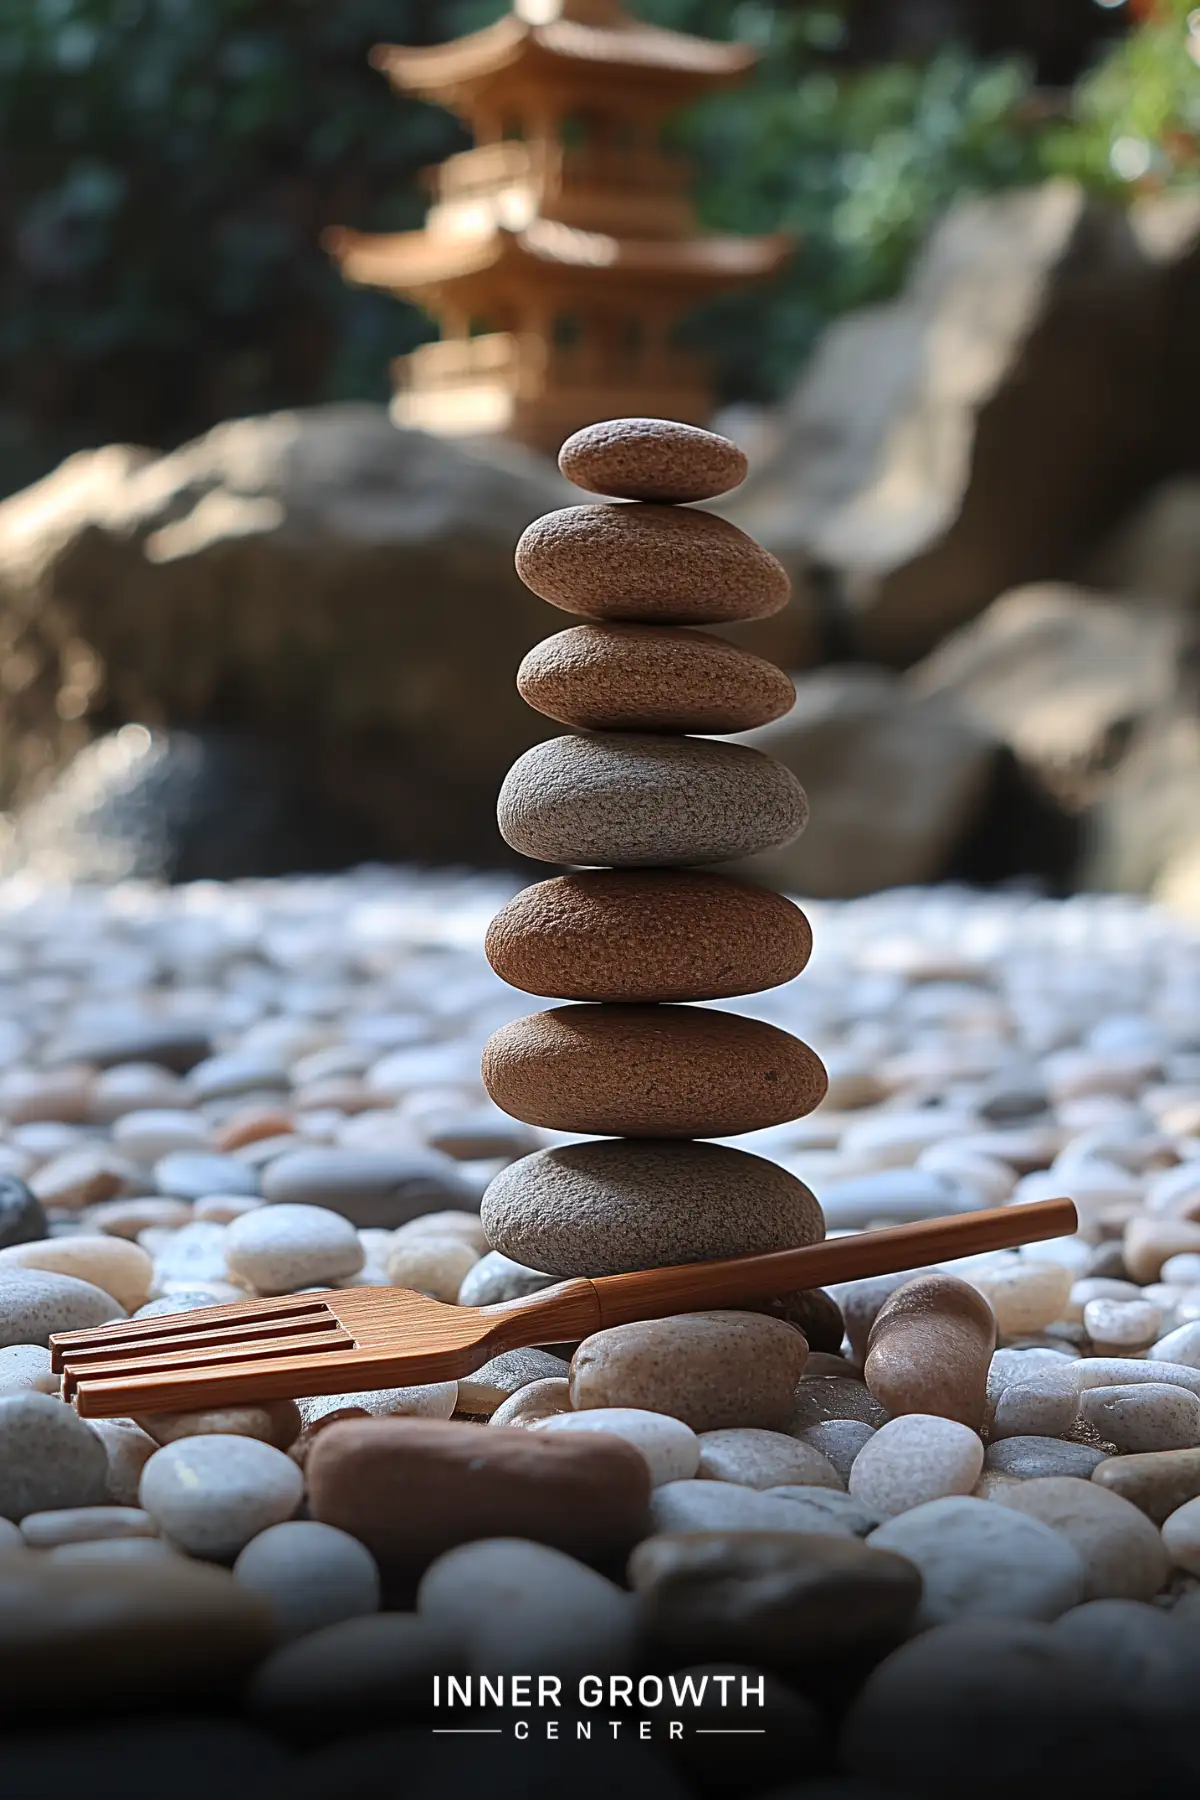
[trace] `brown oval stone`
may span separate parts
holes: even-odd
[[[777,1164],[727,1145],[621,1138],[554,1146],[508,1165],[491,1180],[481,1203],[481,1214],[490,1242],[505,1254],[551,1274],[597,1276],[692,1261],[765,1253],[821,1241],[825,1225],[817,1200],[800,1180]]]
[[[1182,1505],[1200,1495],[1200,1447],[1164,1451],[1112,1456],[1099,1463],[1092,1472],[1091,1480],[1134,1504],[1158,1525]]]
[[[525,657],[517,673],[517,688],[528,705],[549,718],[584,729],[714,734],[748,730],[784,716],[794,704],[795,690],[789,677],[776,665],[708,632],[665,626],[597,622],[570,628],[539,643]]]
[[[624,1552],[647,1531],[651,1476],[644,1458],[631,1444],[608,1434],[556,1434],[459,1422],[388,1418],[338,1423],[323,1430],[310,1451],[306,1468],[312,1517],[358,1537],[391,1576],[414,1578],[447,1549],[478,1538],[518,1537],[549,1545],[585,1559]]]
[[[811,952],[811,930],[803,913],[792,902],[769,890],[722,875],[669,870],[611,872],[600,869],[567,875],[526,887],[495,916],[486,935],[486,953],[495,971],[511,985],[540,996],[585,1001],[638,1002],[715,999],[761,991],[787,982],[803,970]]]
[[[702,624],[767,617],[785,606],[791,589],[785,569],[769,552],[726,520],[704,511],[635,503],[568,507],[542,516],[527,527],[516,547],[516,567],[521,580],[544,600],[566,611],[595,618]]]
[[[792,841],[808,822],[806,794],[790,769],[748,746],[698,739],[635,734],[599,733],[556,738],[533,746],[514,763],[502,785],[496,812],[502,836],[519,853],[545,862],[623,867],[686,865],[725,861]]]
[[[950,1275],[934,1274],[909,1281],[886,1298],[872,1326],[863,1374],[871,1393],[893,1417],[908,1413],[934,1414],[979,1430],[984,1418],[988,1373],[996,1339],[995,1320],[988,1302],[978,1290]]]
[[[583,489],[617,498],[648,501],[687,502],[712,498],[740,486],[748,471],[748,458],[734,443],[720,435],[676,421],[655,418],[631,417],[598,422],[576,431],[563,444],[558,455],[559,468],[568,479]]]
[[[536,1014],[504,1025],[485,1044],[481,1068],[488,1094],[503,1110],[535,1126],[607,1136],[652,1137],[724,1137],[783,1123],[811,1112],[826,1092],[825,1070],[816,1054],[803,1042],[767,1023],[717,1011],[675,1006],[578,1006]]]
[[[801,1333],[780,1320],[753,1313],[731,1310],[688,1314],[665,1319],[640,1321],[604,1329],[582,1341],[571,1360],[570,1397],[575,1411],[601,1407],[629,1407],[664,1413],[682,1420],[697,1432],[750,1427],[787,1432],[791,1426],[795,1389],[805,1367],[809,1348]]]

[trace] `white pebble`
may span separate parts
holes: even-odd
[[[983,1469],[984,1447],[978,1436],[965,1425],[935,1415],[908,1414],[884,1423],[854,1461],[848,1484],[850,1493],[886,1519],[944,1496],[969,1494]]]
[[[364,1545],[342,1530],[323,1523],[296,1520],[275,1524],[260,1532],[242,1549],[233,1566],[234,1579],[265,1596],[275,1618],[279,1641],[289,1641],[349,1618],[378,1612],[380,1604],[380,1578],[374,1559]]]
[[[143,1468],[139,1489],[140,1502],[167,1537],[193,1555],[220,1561],[231,1560],[258,1533],[293,1516],[303,1496],[304,1480],[298,1465],[283,1452],[254,1439],[239,1436],[207,1435],[186,1438],[159,1450]]]
[[[654,1486],[695,1476],[699,1465],[702,1439],[682,1421],[666,1415],[636,1408],[613,1407],[592,1409],[582,1412],[555,1413],[537,1421],[533,1428],[539,1431],[608,1432],[632,1444],[642,1455],[648,1464]]]
[[[1150,1382],[1145,1384],[1090,1388],[1081,1394],[1082,1418],[1121,1453],[1140,1453],[1190,1448],[1200,1444],[1200,1397],[1178,1386]]]
[[[239,1216],[226,1227],[224,1249],[227,1272],[251,1284],[259,1293],[276,1295],[354,1275],[363,1267],[365,1256],[355,1228],[344,1216],[322,1207],[299,1204],[272,1204]]]

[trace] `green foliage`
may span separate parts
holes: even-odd
[[[1200,13],[1193,0],[1141,0],[1139,27],[1115,47],[1079,85],[1074,96],[1069,123],[1049,139],[1047,163],[1114,194],[1200,185]]]

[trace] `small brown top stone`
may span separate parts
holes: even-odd
[[[561,446],[558,461],[561,472],[578,487],[616,498],[647,501],[686,502],[710,499],[740,486],[748,471],[747,457],[735,444],[720,435],[676,421],[654,418],[631,417],[598,422],[575,432]]]
[[[696,625],[761,618],[779,611],[787,602],[791,584],[784,568],[767,550],[726,520],[706,512],[660,505],[628,503],[581,505],[549,512],[528,526],[516,546],[516,569],[523,582],[544,600],[567,611],[596,618]]]
[[[996,1324],[990,1305],[979,1291],[951,1275],[935,1274],[910,1280],[885,1299],[872,1328],[863,1373],[870,1391],[892,1416],[912,1413],[940,1416],[979,1430],[984,1418],[988,1373],[996,1339]]]
[[[648,1137],[724,1137],[783,1123],[811,1112],[824,1096],[827,1080],[822,1062],[806,1044],[769,1024],[728,1013],[693,1007],[577,1005],[541,1013],[504,1025],[485,1044],[481,1067],[484,1084],[495,1103],[518,1119],[546,1128],[609,1136]]]
[[[811,952],[811,930],[801,909],[779,894],[727,876],[680,870],[594,870],[575,873],[528,886],[496,914],[486,936],[486,953],[496,973],[513,986],[541,996],[582,1001],[639,1002],[715,999],[756,992],[787,982],[803,970]]]
[[[681,628],[623,623],[596,623],[571,628],[541,642],[528,653],[517,672],[517,688],[530,707],[551,718],[583,729],[646,732],[726,733],[752,729],[781,717],[794,704],[795,690],[788,676],[774,664],[709,633]]]
[[[804,791],[790,769],[750,747],[708,740],[614,733],[559,737],[533,746],[515,762],[502,784],[496,813],[503,838],[520,853],[545,862],[623,867],[685,865],[726,861],[789,842],[803,830],[809,813]]]

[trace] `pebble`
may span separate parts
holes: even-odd
[[[24,1544],[33,1549],[51,1549],[62,1545],[93,1541],[144,1539],[156,1536],[155,1522],[141,1508],[97,1504],[29,1513],[21,1521],[20,1529]]]
[[[1088,1388],[1080,1396],[1082,1418],[1120,1452],[1139,1453],[1191,1448],[1200,1445],[1200,1397],[1177,1386],[1150,1382],[1136,1385]]]
[[[532,1125],[609,1136],[687,1138],[733,1135],[783,1123],[811,1112],[825,1095],[825,1071],[817,1055],[800,1040],[763,1021],[698,1007],[573,1005],[535,1014],[501,1027],[485,1044],[481,1072],[490,1097],[504,1110]]]
[[[950,1213],[978,1210],[984,1205],[983,1197],[946,1174],[909,1169],[887,1168],[830,1182],[823,1187],[823,1207],[831,1229],[863,1229],[878,1223],[906,1223]]]
[[[210,1127],[202,1114],[175,1108],[155,1108],[129,1112],[117,1118],[112,1125],[112,1141],[121,1154],[140,1164],[150,1165],[174,1152],[207,1150],[210,1145]]]
[[[850,1471],[858,1454],[874,1435],[874,1428],[870,1425],[853,1419],[833,1419],[808,1428],[802,1433],[802,1441],[812,1446],[828,1459],[844,1482],[848,1481]]]
[[[348,1420],[401,1417],[441,1420],[450,1420],[458,1404],[459,1391],[457,1381],[302,1398],[297,1404],[303,1430],[289,1452],[303,1467],[316,1436],[333,1423]]]
[[[919,1601],[921,1582],[916,1568],[905,1557],[840,1536],[813,1536],[765,1530],[746,1533],[714,1530],[652,1536],[636,1548],[629,1562],[628,1578],[639,1600],[644,1629],[655,1648],[670,1657],[740,1659],[785,1673],[827,1669],[845,1662],[872,1664],[908,1636]]]
[[[355,1275],[366,1261],[356,1230],[341,1214],[319,1206],[281,1203],[269,1205],[241,1215],[227,1226],[224,1241],[226,1267],[232,1278],[243,1281],[261,1294],[277,1295]]]
[[[51,1333],[88,1329],[125,1316],[125,1310],[110,1294],[90,1283],[69,1275],[7,1267],[0,1269],[0,1346],[47,1345]]]
[[[23,1181],[13,1174],[0,1174],[0,1250],[42,1238],[46,1235],[46,1217],[40,1201]]]
[[[854,1460],[848,1490],[886,1519],[947,1495],[969,1495],[983,1468],[984,1448],[977,1434],[961,1422],[935,1415],[912,1413],[893,1419],[880,1427]]]
[[[571,1000],[622,1003],[689,1001],[748,994],[784,984],[803,971],[812,949],[812,932],[801,909],[779,894],[727,876],[690,870],[585,870],[537,883],[522,890],[489,924],[485,947],[489,962],[504,981],[533,994]]]
[[[539,597],[567,612],[592,618],[638,620],[681,625],[723,623],[767,617],[786,605],[791,587],[786,571],[769,552],[727,521],[713,514],[650,503],[622,506],[583,504],[552,511],[531,522],[518,541],[515,560],[519,578]]]
[[[256,1196],[259,1190],[257,1177],[244,1161],[231,1155],[190,1152],[172,1152],[155,1163],[153,1173],[156,1189],[164,1195],[188,1201],[215,1195]]]
[[[732,1482],[703,1479],[684,1479],[663,1484],[654,1490],[651,1501],[652,1527],[658,1533],[791,1531],[849,1537],[856,1535],[850,1520],[796,1501],[789,1493],[774,1493],[747,1487]]]
[[[750,467],[745,453],[729,439],[697,427],[663,419],[634,417],[591,424],[569,435],[559,450],[558,465],[563,475],[577,486],[614,498],[661,502],[694,502],[712,498],[740,486]]]
[[[1200,1500],[1193,1499],[1180,1506],[1163,1521],[1161,1531],[1163,1543],[1173,1565],[1183,1569],[1194,1575],[1200,1575]]]
[[[1126,1357],[1087,1357],[1069,1364],[1071,1377],[1081,1392],[1088,1388],[1147,1383],[1174,1385],[1200,1396],[1200,1370],[1184,1364]]]
[[[1072,1429],[1080,1412],[1080,1393],[1078,1383],[1064,1366],[1043,1368],[1040,1372],[1004,1385],[995,1402],[989,1424],[989,1434],[993,1439],[1032,1436],[1051,1438],[1063,1437]]]
[[[862,1374],[870,1391],[892,1417],[904,1414],[936,1415],[956,1421],[978,1433],[983,1423],[989,1369],[997,1328],[991,1307],[975,1288],[951,1275],[920,1276],[895,1290],[882,1304],[872,1327]]]
[[[387,1234],[392,1243],[409,1242],[423,1236],[456,1237],[467,1243],[482,1257],[490,1248],[478,1212],[459,1211],[451,1209],[420,1215],[398,1227],[394,1233]]]
[[[464,1277],[458,1295],[458,1304],[466,1306],[486,1306],[521,1297],[536,1292],[557,1281],[559,1277],[524,1265],[498,1251],[483,1255],[468,1271]]]
[[[287,1152],[271,1163],[263,1173],[263,1197],[270,1202],[327,1206],[360,1228],[394,1229],[422,1214],[448,1208],[467,1208],[474,1197],[451,1159],[431,1150],[351,1149],[317,1147]]]
[[[839,1307],[830,1295],[820,1289],[799,1289],[759,1300],[743,1302],[744,1310],[762,1312],[794,1326],[803,1334],[810,1347],[810,1370],[815,1373],[818,1366],[814,1358],[823,1355],[829,1356],[832,1373],[851,1367],[840,1353],[844,1337],[844,1325]]]
[[[681,1262],[769,1252],[820,1241],[825,1234],[821,1208],[805,1183],[778,1165],[730,1146],[661,1140],[632,1142],[619,1139],[566,1145],[540,1151],[507,1166],[491,1181],[481,1201],[481,1218],[490,1241],[503,1252],[535,1268],[561,1275],[602,1275]]]
[[[990,1442],[985,1452],[984,1473],[996,1472],[1019,1479],[1029,1479],[1045,1476],[1069,1476],[1087,1480],[1093,1471],[1105,1458],[1106,1452],[1081,1443],[1065,1441],[1053,1436],[1016,1435]]]
[[[30,1189],[44,1207],[78,1210],[123,1194],[136,1192],[140,1173],[134,1164],[104,1148],[88,1147],[69,1151],[46,1162],[29,1177]]]
[[[1160,1330],[1163,1316],[1162,1308],[1148,1301],[1095,1298],[1084,1304],[1082,1322],[1098,1355],[1127,1355],[1151,1345]]]
[[[503,780],[498,801],[498,821],[505,841],[520,854],[545,862],[634,868],[715,863],[748,856],[792,842],[807,823],[808,803],[791,770],[751,747],[706,739],[657,737],[651,734],[606,733],[555,738],[538,744],[519,757]]]
[[[52,1372],[50,1352],[46,1346],[22,1343],[0,1347],[0,1394],[28,1390],[57,1394],[60,1386],[60,1377]]]
[[[867,1354],[871,1330],[880,1310],[891,1294],[919,1278],[939,1275],[942,1271],[929,1267],[922,1268],[832,1285],[829,1291],[840,1307],[852,1357],[861,1366]]]
[[[90,1422],[91,1428],[104,1448],[107,1463],[105,1499],[109,1505],[139,1509],[139,1493],[141,1474],[146,1463],[159,1447],[156,1441],[130,1419],[98,1419]]]
[[[265,1598],[273,1617],[278,1641],[287,1642],[346,1620],[379,1611],[381,1594],[380,1574],[370,1553],[358,1540],[331,1526],[312,1521],[290,1520],[263,1529],[242,1548],[233,1566],[234,1580]]]
[[[963,1278],[978,1289],[991,1306],[999,1334],[1007,1336],[1037,1332],[1064,1315],[1072,1285],[1070,1271],[1058,1264],[1015,1255],[1002,1254],[983,1267],[975,1266],[963,1272]]]
[[[767,724],[787,713],[795,702],[795,689],[789,677],[773,663],[710,633],[654,625],[595,623],[572,628],[540,642],[526,655],[517,672],[517,687],[526,703],[544,716],[580,729],[711,735],[745,731]]]
[[[206,1435],[235,1436],[254,1439],[282,1450],[290,1447],[301,1432],[301,1415],[295,1402],[289,1399],[177,1412],[161,1412],[137,1417],[135,1422],[159,1446]]]
[[[0,1614],[5,1618],[4,1699],[10,1717],[45,1710],[47,1694],[67,1690],[86,1698],[89,1709],[127,1709],[132,1694],[145,1714],[160,1706],[194,1708],[199,1702],[233,1692],[271,1645],[271,1619],[263,1600],[234,1582],[228,1572],[157,1552],[132,1558],[114,1556],[115,1545],[108,1544],[99,1558],[83,1556],[84,1546],[12,1560],[0,1567]],[[122,1745],[120,1791],[134,1792],[128,1746]],[[49,1782],[48,1791],[78,1791],[82,1771],[62,1789]],[[182,1770],[172,1769],[171,1784],[178,1786]],[[39,1766],[46,1762],[43,1738]]]
[[[789,1430],[793,1419],[794,1391],[807,1359],[807,1346],[801,1334],[784,1323],[762,1315],[733,1311],[716,1311],[631,1323],[595,1333],[580,1344],[570,1363],[570,1394],[574,1410],[618,1405],[664,1413],[682,1420],[697,1432],[750,1427],[776,1431]]]
[[[849,1377],[819,1375],[802,1380],[795,1393],[791,1430],[797,1435],[801,1435],[813,1427],[835,1420],[850,1420],[876,1429],[887,1421],[888,1415],[863,1382]]]
[[[1042,1522],[1056,1530],[1077,1549],[1086,1570],[1084,1599],[1122,1598],[1149,1599],[1166,1583],[1170,1564],[1158,1532],[1137,1506],[1092,1481],[1083,1481],[1070,1477],[1042,1477],[1016,1483],[997,1497],[999,1504]]]
[[[151,1228],[174,1231],[189,1223],[194,1215],[191,1203],[164,1197],[131,1197],[104,1202],[88,1209],[84,1221],[89,1230],[128,1240],[136,1240],[142,1231]]]
[[[367,1546],[385,1573],[416,1578],[442,1552],[476,1538],[515,1536],[542,1543],[587,1560],[626,1551],[645,1533],[651,1482],[646,1461],[634,1447],[609,1434],[535,1432],[411,1419],[344,1421],[322,1431],[306,1462],[311,1513],[316,1519],[341,1527]]]
[[[33,1390],[0,1395],[0,1517],[19,1523],[30,1513],[103,1504],[106,1497],[107,1461],[103,1444],[89,1425],[56,1397]]]
[[[634,1667],[639,1630],[638,1610],[632,1597],[610,1580],[557,1548],[513,1538],[494,1537],[455,1546],[436,1558],[424,1572],[417,1593],[418,1613],[461,1645],[468,1668],[482,1674],[523,1673],[534,1670],[576,1680],[582,1675],[621,1672]]]
[[[1143,1284],[1158,1280],[1165,1263],[1179,1254],[1200,1252],[1200,1222],[1136,1213],[1129,1220],[1124,1232],[1123,1250],[1125,1264],[1132,1281]]]
[[[609,1407],[577,1412],[554,1413],[532,1423],[535,1430],[610,1432],[634,1446],[646,1460],[654,1487],[670,1481],[690,1479],[696,1475],[700,1463],[702,1440],[682,1421],[660,1413],[632,1408]]]
[[[14,1267],[33,1270],[74,1278],[106,1293],[126,1312],[133,1312],[148,1300],[154,1265],[150,1256],[140,1246],[106,1234],[79,1234],[68,1237],[52,1238],[16,1245],[0,1251],[0,1274]]]
[[[560,1414],[571,1414],[570,1384],[567,1378],[547,1377],[534,1382],[520,1389],[497,1407],[489,1422],[496,1427],[528,1427]]]
[[[1200,1448],[1108,1456],[1092,1473],[1093,1483],[1130,1502],[1157,1524],[1161,1524],[1171,1513],[1200,1494]]]
[[[699,1437],[699,1464],[692,1472],[702,1479],[722,1480],[761,1490],[786,1485],[800,1485],[841,1490],[844,1482],[833,1464],[815,1447],[782,1432],[745,1428],[708,1431]]]
[[[926,1630],[951,1620],[970,1617],[1053,1619],[1084,1599],[1086,1580],[1084,1561],[1072,1541],[1040,1519],[994,1501],[956,1495],[927,1502],[886,1521],[866,1539],[869,1547],[892,1550],[917,1565],[924,1584],[916,1624]],[[1032,1484],[1013,1483],[1013,1492]]]
[[[1150,1346],[1146,1353],[1148,1360],[1179,1364],[1200,1369],[1200,1320],[1194,1320],[1178,1327],[1168,1333]]]
[[[230,1562],[257,1533],[293,1517],[304,1495],[304,1477],[294,1461],[273,1446],[242,1435],[208,1434],[188,1437],[165,1446],[149,1459],[143,1470],[139,1490],[140,1502],[166,1536],[193,1556]]]
[[[388,1611],[348,1619],[277,1647],[255,1668],[243,1695],[251,1714],[262,1716],[285,1730],[306,1730],[315,1716],[346,1728],[388,1725],[428,1708],[433,1676],[465,1673],[458,1636],[411,1612]]]
[[[480,1417],[489,1417],[508,1399],[534,1383],[552,1379],[567,1380],[569,1365],[565,1360],[541,1349],[527,1348],[503,1353],[489,1361],[473,1373],[460,1378],[458,1384],[458,1407],[462,1412]]]
[[[480,1258],[477,1249],[460,1236],[439,1237],[431,1233],[403,1241],[394,1242],[388,1255],[386,1266],[386,1278],[391,1285],[413,1290],[450,1304],[456,1303],[463,1280]]]

